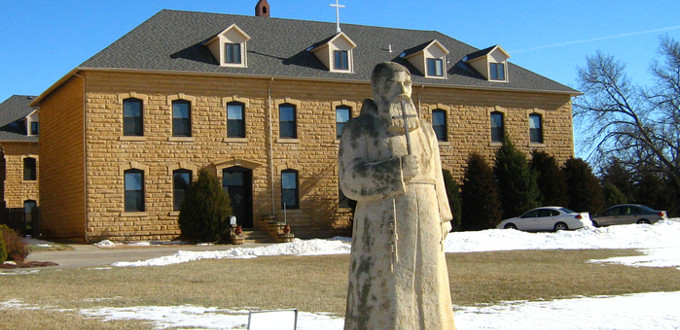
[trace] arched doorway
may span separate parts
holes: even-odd
[[[253,228],[252,197],[252,170],[238,166],[235,166],[223,169],[222,184],[224,191],[228,193],[230,198],[232,211],[233,215],[237,217],[237,224],[245,228]]]

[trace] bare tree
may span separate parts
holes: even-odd
[[[680,43],[668,37],[662,37],[659,51],[663,62],[654,61],[651,66],[655,84],[648,88],[642,88],[632,83],[625,73],[625,65],[615,59],[599,52],[594,56],[587,58],[586,68],[579,68],[579,85],[585,95],[574,102],[574,118],[589,135],[586,141],[594,148],[589,160],[604,161],[616,157],[624,166],[634,169],[645,168],[669,179],[676,192],[680,191]]]

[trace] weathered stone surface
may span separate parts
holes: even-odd
[[[355,211],[345,324],[345,329],[454,329],[454,324],[448,277],[442,242],[450,229],[451,214],[444,187],[437,139],[431,126],[417,118],[411,98],[411,81],[407,69],[395,63],[377,65],[373,75],[374,101],[366,100],[360,116],[348,122],[341,138],[339,157],[340,184],[344,194],[358,202]],[[405,123],[401,116],[400,100],[405,100],[405,114],[414,116],[408,123],[408,133],[404,128]]]

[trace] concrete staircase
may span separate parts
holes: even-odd
[[[270,236],[268,232],[260,230],[243,230],[242,235],[245,243],[276,243],[276,241]]]

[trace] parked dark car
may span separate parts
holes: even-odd
[[[597,226],[604,226],[622,224],[631,224],[635,223],[640,224],[651,224],[661,220],[668,219],[666,211],[656,210],[646,206],[637,204],[624,204],[613,206],[598,214],[591,217],[594,225]]]

